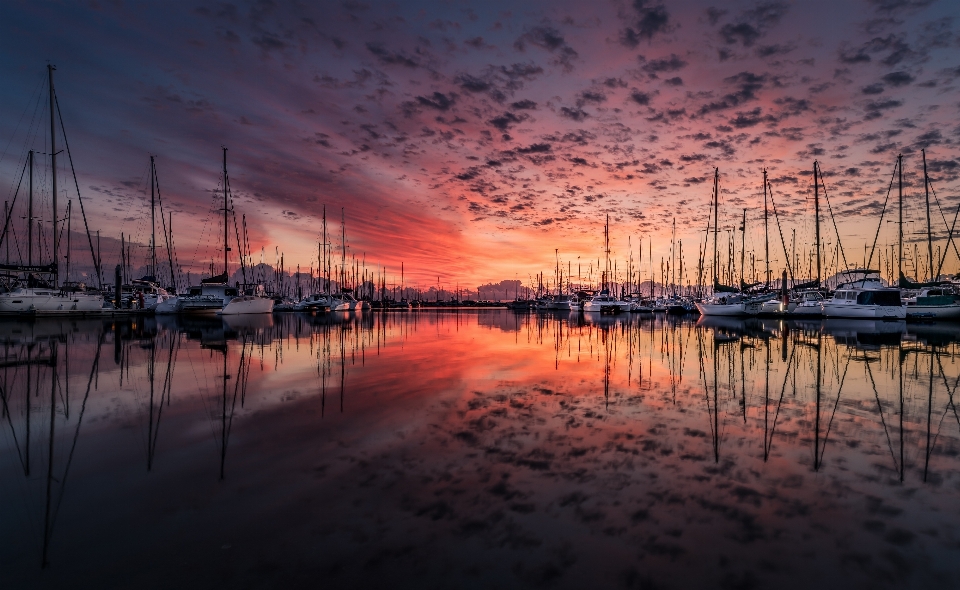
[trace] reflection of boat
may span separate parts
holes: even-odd
[[[906,332],[906,321],[898,321],[862,319],[827,319],[822,322],[822,328],[824,332],[830,335],[838,342],[853,346],[872,346],[895,345],[899,343]]]
[[[231,329],[241,333],[263,330],[270,328],[274,326],[274,319],[272,314],[246,314],[242,315],[227,315],[221,319]]]

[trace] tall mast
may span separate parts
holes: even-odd
[[[902,167],[902,154],[898,154],[897,164],[899,179],[898,183],[899,189],[899,197],[898,204],[899,210],[898,233],[898,266],[899,276],[903,276],[903,270],[902,266],[903,258],[903,200]]]
[[[767,173],[766,169],[763,169],[764,207],[764,225],[765,247],[765,283],[768,287],[771,281],[769,259],[768,219],[767,190]]]
[[[605,262],[604,283],[603,288],[608,288],[607,284],[609,281],[609,274],[610,270],[609,257],[610,252],[609,245],[609,214],[606,215],[605,234]]]
[[[743,209],[742,225],[740,229],[741,231],[741,263],[740,267],[741,277],[741,283],[746,283],[745,278],[745,245],[746,223],[746,209]]]
[[[718,272],[718,249],[717,245],[718,231],[718,182],[719,176],[718,167],[715,168],[714,189],[714,238],[713,243],[714,257],[713,255],[714,263],[713,277],[715,283],[717,282]]]
[[[227,156],[227,148],[223,146],[223,184],[224,206],[224,218],[223,222],[224,226],[224,273],[227,278],[225,282],[229,283],[228,266],[228,253],[230,249],[228,245],[228,214],[229,210],[228,193],[228,182],[226,158]]]
[[[156,253],[155,218],[155,169],[154,156],[150,155],[150,165],[151,201],[151,241],[150,245],[151,249],[151,273],[155,280],[157,276]]]
[[[340,291],[343,292],[343,283],[345,279],[345,250],[346,246],[345,239],[345,220],[344,209],[343,207],[341,212],[342,244],[342,255],[341,274],[341,278]]]
[[[676,232],[676,220],[674,216],[673,220],[673,224],[671,244],[670,263],[671,278],[670,278],[672,285],[672,294],[676,296],[676,267],[675,254]]]
[[[922,152],[924,173],[924,185],[926,200],[927,231],[928,235],[928,249],[930,281],[937,280],[933,275],[934,271],[933,261],[932,232],[930,214],[929,187],[925,154],[925,150],[921,150]]]
[[[30,150],[28,153],[29,169],[29,190],[28,213],[28,265],[33,266],[33,222],[34,218],[33,211],[33,179],[34,157],[34,151]]]
[[[54,272],[53,283],[54,288],[59,286],[58,266],[59,240],[59,235],[57,231],[58,198],[57,189],[56,160],[55,108],[55,95],[53,79],[53,72],[56,67],[48,63],[49,95],[50,121],[52,188],[52,222],[53,244],[53,268]]]
[[[816,263],[817,273],[816,278],[818,287],[820,286],[821,276],[820,241],[819,206],[819,189],[818,164],[816,160],[814,163],[814,185],[815,223],[815,237]]]

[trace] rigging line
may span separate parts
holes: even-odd
[[[97,352],[92,367],[86,390],[81,407],[75,432],[71,447],[64,470],[64,474],[62,479],[55,509],[51,520],[50,531],[52,531],[55,526],[64,495],[67,477],[71,466],[78,439],[86,404],[90,394],[92,382],[98,367],[104,334],[101,333],[98,343]]]
[[[102,290],[103,286],[102,281],[101,262],[97,257],[94,247],[81,195],[70,148],[68,142],[62,117],[62,114],[55,91],[54,93],[54,99],[63,137],[64,143],[67,153],[80,205],[81,212],[95,269],[97,276],[98,285]],[[58,221],[54,218],[54,230]],[[53,174],[57,174],[54,169]],[[59,253],[54,253],[56,257]]]
[[[773,196],[772,183],[768,180],[768,184],[771,202],[779,234],[787,263],[787,267],[791,281],[795,282],[794,275],[790,258],[791,258],[786,248],[785,241],[780,222],[777,209]]]
[[[959,204],[956,213],[948,234],[947,246],[952,244],[959,260],[960,258],[960,251],[958,251],[956,243],[953,239],[954,228],[956,226],[958,215],[960,215],[960,206]],[[928,181],[930,188],[934,195],[937,206],[945,225],[946,225],[946,220],[939,202],[939,200],[935,190],[931,183]],[[943,255],[938,266],[936,276],[939,277],[941,271],[947,255],[949,251],[948,247],[945,247]]]
[[[900,468],[893,450],[892,444],[883,414],[882,407],[879,396],[869,364],[870,363],[865,363],[865,368],[868,374],[878,407],[881,420],[888,443],[888,447],[891,453],[891,456],[898,473]]]
[[[847,361],[844,372],[839,384],[836,402],[824,437],[823,444],[818,462],[822,467],[823,458],[827,445],[829,435],[831,431],[832,423],[834,419],[836,411],[838,407],[843,386],[847,372],[849,368],[850,356],[848,355]]]
[[[886,207],[888,203],[889,197],[892,191],[892,186],[895,179],[899,164],[899,160],[895,165],[891,177],[881,214],[874,240],[871,249],[869,258],[866,264],[866,268],[870,267],[876,246],[878,238],[882,225]]]
[[[24,176],[25,176],[27,168],[27,163],[25,160],[18,183],[17,188],[12,201],[7,211],[7,215],[2,232],[0,235],[0,246],[2,246],[6,237],[10,225],[10,221],[13,214],[13,210],[17,200]]]
[[[765,444],[766,447],[765,452],[768,457],[772,447],[772,442],[775,434],[775,430],[778,420],[779,413],[784,395],[785,395],[785,388],[790,376],[794,358],[797,348],[795,345],[791,350],[791,354],[787,366],[787,370],[783,382],[771,431],[769,439]]]
[[[32,100],[27,102],[25,107],[12,134],[11,134],[6,146],[0,157],[0,163],[1,165],[13,141],[26,114],[30,108]],[[42,98],[41,90],[45,82],[45,78],[42,74],[38,76],[38,81],[33,94],[37,97],[37,105]],[[37,106],[34,106],[34,114],[31,119],[31,126],[36,117]],[[29,131],[27,131],[27,135],[29,136]]]
[[[849,265],[846,259],[838,228],[836,224],[835,218],[829,198],[823,176],[822,168],[817,163],[817,167],[820,172],[820,183],[823,188],[824,196],[828,206],[828,210],[830,214],[832,223],[834,227],[838,241],[837,244],[844,262],[845,268],[849,268]]]
[[[153,175],[154,181],[153,181],[156,187],[157,197],[160,207],[161,219],[170,268],[171,276],[171,282],[176,283],[176,278],[174,274],[172,247],[167,227],[167,223],[162,201],[158,175],[154,165]],[[157,247],[155,243],[153,247]]]

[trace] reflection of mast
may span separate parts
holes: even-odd
[[[923,481],[926,482],[927,480],[931,450],[931,423],[932,413],[933,391],[933,374],[935,349],[931,346],[929,368],[928,395],[928,406],[926,436],[925,459],[924,466]]]
[[[51,379],[50,402],[49,443],[45,509],[44,514],[44,531],[41,568],[48,564],[47,557],[50,539],[51,525],[52,491],[53,480],[54,450],[57,384],[56,373],[56,354],[57,340],[52,340],[51,345],[51,358],[52,364]]]

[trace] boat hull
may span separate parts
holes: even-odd
[[[272,313],[274,304],[273,299],[263,297],[247,296],[233,298],[220,312],[221,315],[235,315]]]
[[[927,319],[950,320],[960,319],[960,305],[908,305],[906,308],[906,317],[914,319]]]
[[[705,303],[701,302],[696,304],[697,308],[703,316],[739,316],[743,317],[750,316],[755,316],[759,314],[763,304],[758,302],[725,304]]]
[[[874,319],[906,319],[906,306],[888,306],[845,304],[838,304],[827,302],[822,303],[823,316],[829,318]]]
[[[9,293],[0,294],[0,314],[68,315],[91,314],[102,313],[104,300],[102,296],[85,294],[50,292],[34,293],[19,291]]]

